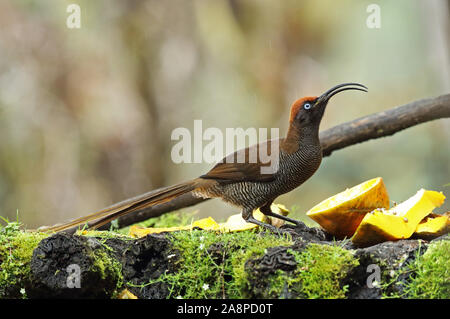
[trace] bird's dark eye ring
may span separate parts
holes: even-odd
[[[305,103],[304,105],[304,109],[308,110],[309,109],[311,108],[311,103]]]

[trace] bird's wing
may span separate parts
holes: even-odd
[[[278,165],[279,146],[281,141],[280,139],[274,139],[239,150],[225,157],[208,172],[200,177],[204,179],[211,179],[226,183],[229,182],[241,182],[245,181],[254,182],[269,182],[274,180]]]

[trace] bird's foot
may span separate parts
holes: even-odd
[[[275,218],[280,219],[293,224],[299,227],[303,227],[304,225],[304,223],[298,220],[296,220],[292,218],[274,213],[271,210],[270,212],[266,211],[267,212],[262,212],[267,216],[269,216]]]
[[[281,229],[274,226],[270,224],[265,223],[258,220],[253,217],[250,217],[245,220],[248,222],[253,223],[266,229],[271,231],[272,232],[280,235],[285,234],[290,234],[290,232],[284,229]]]

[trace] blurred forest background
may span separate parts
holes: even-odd
[[[208,164],[174,164],[170,159],[172,130],[179,127],[193,128],[194,119],[203,119],[203,127],[279,128],[282,136],[286,132],[290,103],[305,95],[318,95],[332,86],[344,82],[358,82],[369,86],[369,94],[345,93],[333,99],[324,116],[322,130],[359,117],[417,100],[450,92],[450,42],[449,4],[448,0],[354,1],[313,0],[305,1],[236,0],[193,1],[46,0],[0,0],[0,215],[12,219],[17,217],[29,227],[54,224],[87,214],[126,198],[201,175],[214,165]],[[383,176],[392,200],[400,202],[412,196],[420,188],[443,191],[448,201],[438,212],[450,209],[450,122],[446,119],[420,125],[386,138],[368,142],[335,152],[331,157],[325,158],[319,171],[303,186],[277,200],[295,211],[296,218],[327,197],[373,177]],[[213,200],[185,210],[199,210],[199,215],[224,219],[238,210],[218,200]],[[67,6],[76,2],[81,8],[81,29],[70,29],[66,26]],[[371,3],[379,4],[381,11],[381,28],[367,28],[366,21],[370,14],[366,10]]]

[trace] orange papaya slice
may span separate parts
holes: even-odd
[[[403,239],[408,238],[414,233],[418,225],[424,218],[431,213],[433,209],[442,205],[446,196],[439,192],[421,189],[413,196],[407,200],[388,210],[382,209],[377,209],[367,214],[361,222],[352,238],[353,243],[358,246],[363,247],[369,246],[386,241]]]
[[[438,237],[442,236],[450,232],[450,211],[442,215],[432,213],[423,219],[418,225],[412,237],[415,238],[427,240],[431,240]]]
[[[307,215],[315,221],[329,233],[338,238],[351,237],[354,233],[362,220],[367,213],[377,208],[389,208],[389,197],[382,178],[378,177],[367,181],[355,186],[329,198],[323,201],[308,211]]]

